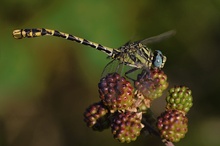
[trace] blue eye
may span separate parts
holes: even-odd
[[[163,55],[161,51],[157,50],[155,50],[154,54],[153,63],[154,67],[158,68],[162,68],[164,64],[163,61]]]

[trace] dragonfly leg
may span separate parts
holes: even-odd
[[[141,78],[146,78],[150,81],[154,81],[151,75],[151,73],[149,69],[143,69],[141,75],[140,79]],[[125,77],[133,81],[134,81],[136,80],[132,78],[127,75],[130,74],[138,70],[140,68],[133,68],[131,69],[126,72],[125,73]]]
[[[140,68],[133,68],[125,72],[125,77],[133,81],[134,81],[136,80],[132,78],[127,75],[130,74],[134,72]]]
[[[116,60],[112,60],[106,65],[105,66],[102,72],[101,77],[103,77],[106,71],[107,67],[111,64],[113,64],[111,63],[115,61]]]
[[[145,78],[144,77],[146,78],[150,81],[154,81],[153,77],[152,79],[151,71],[148,69],[143,69],[141,78]],[[145,77],[146,76],[148,77]]]

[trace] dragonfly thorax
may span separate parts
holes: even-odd
[[[112,58],[118,60],[126,65],[137,68],[148,68],[146,69],[155,68],[159,68],[159,69],[163,68],[164,64],[165,64],[166,58],[161,52],[157,50],[153,52],[146,46],[140,43],[135,42],[133,43],[129,43],[123,46],[118,49],[115,49],[113,52]]]

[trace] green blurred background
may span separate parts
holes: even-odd
[[[174,37],[160,43],[150,45],[152,49],[161,49],[168,59],[164,69],[168,76],[169,88],[175,85],[187,85],[193,90],[194,105],[188,115],[189,119],[189,131],[184,139],[177,143],[178,146],[220,146],[220,97],[219,93],[220,73],[219,57],[220,53],[220,0],[212,0],[177,1],[171,0],[164,1],[154,0],[138,0],[134,1],[122,0],[103,1],[99,0],[64,0],[60,1],[44,0],[1,0],[0,11],[0,126],[0,146],[90,146],[97,145],[116,146],[122,145],[112,138],[110,130],[102,132],[93,132],[83,121],[83,113],[90,104],[99,100],[97,87],[103,67],[109,62],[103,53],[82,45],[54,37],[44,37],[33,39],[14,40],[12,34],[13,29],[42,27],[55,29],[88,39],[110,47],[118,47],[130,40],[138,40],[164,32],[173,28],[178,32]],[[127,145],[132,146],[163,145],[157,137],[141,135],[138,140]],[[157,116],[164,110],[165,102],[163,97],[153,103],[153,110]]]

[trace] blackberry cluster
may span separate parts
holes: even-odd
[[[109,111],[108,110],[102,102],[97,102],[99,103],[95,103],[89,106],[84,113],[84,121],[86,122],[87,126],[93,128],[93,130],[101,131],[110,127],[110,122],[108,118],[109,115]]]
[[[172,142],[178,142],[182,137],[183,139],[188,130],[187,126],[188,120],[188,118],[186,116],[187,113],[193,105],[192,100],[191,90],[187,87],[183,86],[178,86],[171,88],[168,92],[168,94],[166,98],[167,103],[166,107],[166,111],[161,114],[158,118],[157,122],[157,126],[162,138]]]
[[[178,110],[184,112],[185,114],[189,111],[193,104],[192,101],[193,101],[191,93],[192,93],[190,89],[188,87],[182,86],[179,86],[172,88],[169,90],[169,94],[166,98],[167,104],[166,108],[169,109]]]
[[[115,136],[113,137],[123,143],[125,142],[128,143],[132,141],[135,141],[140,134],[140,132],[144,126],[143,125],[141,122],[141,114],[135,112],[131,112],[127,111],[125,112],[119,113],[115,116],[113,121],[111,125],[113,135]]]
[[[89,128],[90,127],[94,130],[101,131],[105,129],[110,128],[115,139],[122,143],[128,143],[137,139],[141,132],[146,130],[150,133],[157,135],[159,134],[163,140],[164,139],[170,142],[176,142],[183,138],[188,130],[187,125],[188,120],[185,115],[189,110],[192,105],[192,99],[191,90],[188,88],[183,86],[171,88],[167,97],[166,98],[167,103],[166,107],[166,111],[159,116],[157,120],[154,117],[152,112],[150,112],[151,102],[162,95],[162,93],[168,86],[167,77],[165,73],[161,70],[157,69],[152,69],[150,70],[143,70],[141,74],[139,74],[136,80],[131,80],[134,81],[134,88],[130,82],[130,81],[116,73],[111,73],[101,79],[98,85],[100,101],[89,106],[86,110],[84,114],[84,120]]]
[[[168,87],[167,77],[162,70],[156,69],[152,69],[149,71],[143,70],[141,74],[138,75],[137,79],[134,84],[135,88],[142,93],[144,97],[149,99],[152,100],[156,99],[157,98],[162,96],[162,92]]]
[[[160,132],[162,138],[163,138],[169,141],[174,142],[178,142],[182,137],[183,139],[186,133],[187,133],[188,129],[187,125],[188,121],[187,117],[181,112],[177,110],[168,110],[164,112],[158,117],[157,126]]]
[[[112,113],[118,110],[125,110],[129,108],[133,103],[133,90],[134,90],[130,82],[128,81],[123,77],[116,73],[112,73],[114,74],[109,74],[105,77],[101,79],[100,83],[98,84],[100,97],[104,104],[109,108]]]
[[[98,85],[99,89],[99,94],[101,101],[92,105],[88,107],[84,114],[84,121],[86,122],[87,126],[92,128],[95,130],[101,131],[107,128],[111,127],[114,138],[118,140],[119,142],[124,143],[124,142],[128,143],[137,139],[141,131],[144,126],[141,122],[142,118],[142,113],[137,111],[137,106],[139,106],[138,101],[137,103],[136,97],[133,86],[131,84],[125,77],[121,77],[118,73],[112,73],[101,79]]]

